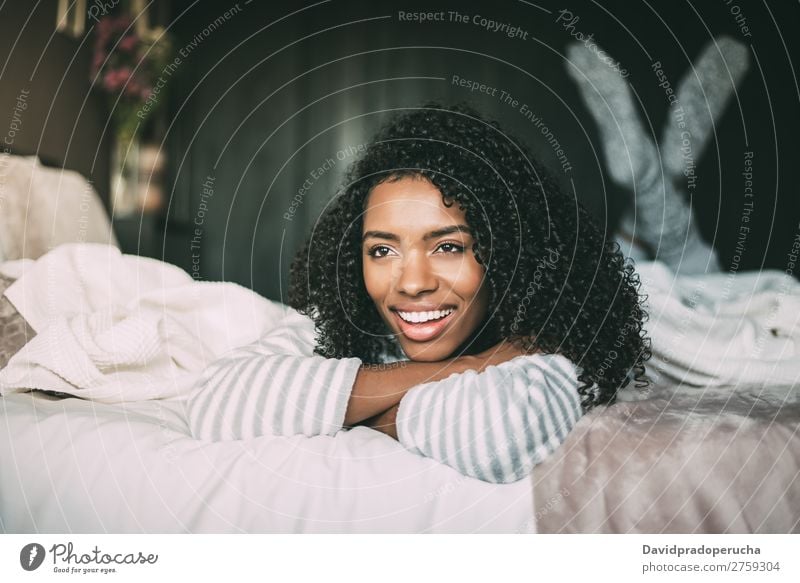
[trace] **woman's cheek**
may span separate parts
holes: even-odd
[[[362,271],[365,287],[369,296],[374,300],[376,291],[375,288],[375,281],[374,270],[370,267],[365,264],[365,265]]]
[[[451,288],[459,295],[463,297],[468,297],[477,293],[483,280],[483,273],[479,265],[472,266],[466,261],[461,262],[455,262],[447,271],[446,276],[446,280],[451,283]]]
[[[365,263],[363,270],[364,283],[368,294],[372,300],[377,302],[386,295],[386,291],[390,284],[389,282],[391,274],[381,267],[373,265],[369,265]]]

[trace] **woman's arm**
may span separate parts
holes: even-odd
[[[479,373],[472,371],[438,382],[421,385],[408,392],[398,407],[375,420],[375,428],[396,438],[409,450],[449,465],[463,474],[488,482],[512,482],[527,476],[535,465],[545,460],[563,441],[582,415],[577,388],[577,375],[574,365],[562,355],[533,355],[517,358]]]
[[[315,338],[314,325],[311,319],[292,310],[282,322],[256,343],[234,350],[209,365],[203,372],[187,402],[188,422],[193,437],[215,441],[243,439],[266,435],[332,435],[347,425],[352,425],[381,413],[399,403],[408,390],[420,384],[444,379],[451,375],[509,358],[514,354],[509,348],[494,351],[478,362],[470,356],[433,363],[407,361],[380,365],[364,365],[359,358],[330,359],[314,354]]]
[[[315,341],[313,322],[308,318],[292,310],[282,322],[257,342],[234,350],[210,364],[202,373],[187,401],[188,424],[193,437],[215,441],[242,439],[266,435],[331,435],[342,429],[345,411],[356,376],[362,363],[358,358],[329,359],[312,353]]]
[[[256,342],[234,350],[205,367],[187,402],[188,423],[193,437],[215,441],[243,439],[266,435],[331,435],[342,429],[345,424],[351,425],[380,413],[398,403],[407,390],[418,384],[443,378],[458,371],[451,363],[416,363],[406,362],[383,365],[364,365],[358,358],[332,359],[313,354],[315,339],[313,322],[307,317],[292,310],[275,328]]]
[[[455,373],[462,373],[470,370],[479,373],[483,372],[488,366],[497,366],[518,356],[527,354],[521,347],[519,343],[513,343],[506,341],[502,341],[496,345],[479,354],[459,357],[450,359],[448,368],[441,367],[441,363],[432,363],[440,365],[440,370],[434,368],[430,376],[424,380],[414,379],[412,385],[402,391],[402,395],[415,386],[429,382],[444,380]],[[371,417],[357,420],[361,424],[382,432],[398,440],[396,422],[397,414],[401,400],[391,399],[392,402],[390,408],[381,410],[377,406],[372,410],[378,412]],[[402,363],[414,366],[427,363]],[[355,399],[351,398],[350,404],[352,408]],[[446,374],[442,374],[443,371],[451,371]],[[358,389],[353,389],[355,394]]]
[[[399,408],[399,404],[397,404],[385,411],[360,423],[362,425],[369,427],[385,434],[397,440],[398,439],[396,423],[396,419]]]
[[[400,441],[407,449],[450,466],[464,474],[487,482],[512,482],[527,476],[533,467],[548,457],[563,441],[582,415],[577,390],[577,375],[571,362],[561,355],[543,355],[517,359],[486,369],[480,373],[474,372],[419,386],[408,392],[401,403],[363,422],[368,426]]]
[[[404,361],[387,364],[361,366],[356,376],[351,395],[347,407],[344,424],[350,426],[380,414],[399,404],[406,392],[421,384],[443,380],[453,375],[469,371],[482,372],[486,367],[500,364],[524,353],[518,345],[505,341],[477,355],[456,357],[437,362],[422,362]]]

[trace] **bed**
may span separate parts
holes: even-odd
[[[189,439],[179,406],[154,401],[132,405],[108,405],[74,398],[58,399],[38,392],[3,397],[0,454],[0,528],[5,533],[337,532],[400,533],[698,533],[797,533],[800,520],[799,402],[783,405],[753,401],[742,395],[731,401],[721,394],[621,403],[582,420],[556,455],[536,468],[529,479],[506,485],[488,484],[464,477],[446,466],[410,454],[388,437],[363,427],[331,437],[264,438],[231,444],[205,444]]]
[[[100,221],[95,244],[76,239],[77,225],[64,224],[61,232],[74,238],[48,242],[37,256],[9,256],[0,268],[0,376],[13,386],[0,400],[0,531],[8,533],[334,532],[449,533],[740,532],[779,533],[800,532],[800,283],[775,273],[676,279],[658,265],[638,266],[650,294],[650,333],[653,338],[652,385],[646,392],[622,391],[619,403],[592,411],[579,422],[564,444],[525,479],[505,485],[482,483],[432,460],[409,453],[391,438],[363,426],[326,437],[267,437],[223,444],[192,440],[186,425],[181,393],[208,357],[258,337],[277,314],[277,306],[234,284],[195,282],[182,270],[159,261],[122,254],[111,244],[108,224]],[[102,367],[95,354],[111,330],[133,333],[140,340],[134,353],[103,351]],[[54,364],[48,361],[55,353],[64,356]]]
[[[0,401],[0,528],[5,532],[149,532],[338,532],[424,533],[755,532],[783,533],[800,531],[800,399],[794,385],[751,384],[691,386],[691,379],[676,383],[655,366],[653,386],[646,392],[624,391],[618,403],[585,416],[554,455],[535,468],[529,478],[508,485],[489,484],[465,477],[448,467],[405,451],[395,440],[363,426],[331,437],[265,437],[239,442],[209,443],[190,438],[181,400],[167,389],[161,397],[114,403],[105,392],[87,393],[91,398],[35,390],[7,393]],[[152,287],[155,272],[165,282],[156,312],[170,312],[187,297],[187,289],[168,287],[189,275],[164,264],[81,244],[52,251],[53,266],[41,271],[58,282],[57,269],[69,269],[69,263],[97,265],[100,249],[109,263],[95,271],[97,288],[118,261],[117,288],[108,293],[137,295],[135,280]],[[3,295],[1,315],[5,343],[27,342],[3,372],[33,344],[32,330],[42,322],[9,324],[9,295]],[[209,285],[198,293],[199,313],[215,304],[239,308],[250,295],[211,297],[214,292],[249,294],[249,290]],[[47,256],[37,261],[10,262],[0,265],[7,286],[26,267],[47,265]],[[17,304],[43,302],[49,296],[40,289],[15,297]],[[223,320],[254,321],[247,310],[228,314]],[[67,253],[95,253],[93,260],[68,261]],[[86,296],[71,308],[91,306],[95,299]],[[211,330],[200,337],[224,337],[224,330]],[[69,293],[58,302],[59,309],[69,309]],[[132,306],[136,314],[147,312],[145,303]],[[32,376],[34,387],[47,382]],[[229,343],[243,342],[243,337],[230,337]]]

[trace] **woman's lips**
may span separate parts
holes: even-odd
[[[436,320],[432,320],[422,323],[412,323],[404,321],[397,312],[393,312],[394,316],[397,320],[400,329],[404,336],[414,341],[423,342],[431,340],[439,336],[457,311],[454,308],[448,315]]]

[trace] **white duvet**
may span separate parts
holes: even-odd
[[[367,428],[358,428],[329,437],[265,437],[247,441],[212,443],[191,440],[178,402],[153,401],[123,404],[106,404],[72,398],[60,400],[37,393],[18,393],[0,399],[0,529],[4,532],[86,533],[90,532],[135,533],[305,532],[324,533],[354,532],[397,533],[533,532],[532,491],[530,480],[501,485],[466,478],[443,464],[409,453],[393,439]]]
[[[63,244],[38,259],[7,262],[0,267],[5,274],[17,278],[4,294],[37,334],[10,359],[0,373],[0,394],[33,388],[66,393],[102,402],[132,402],[150,399],[184,398],[206,366],[233,348],[252,343],[279,323],[289,309],[234,283],[194,281],[187,273],[175,266],[153,259],[123,254],[116,247],[99,244]]]

